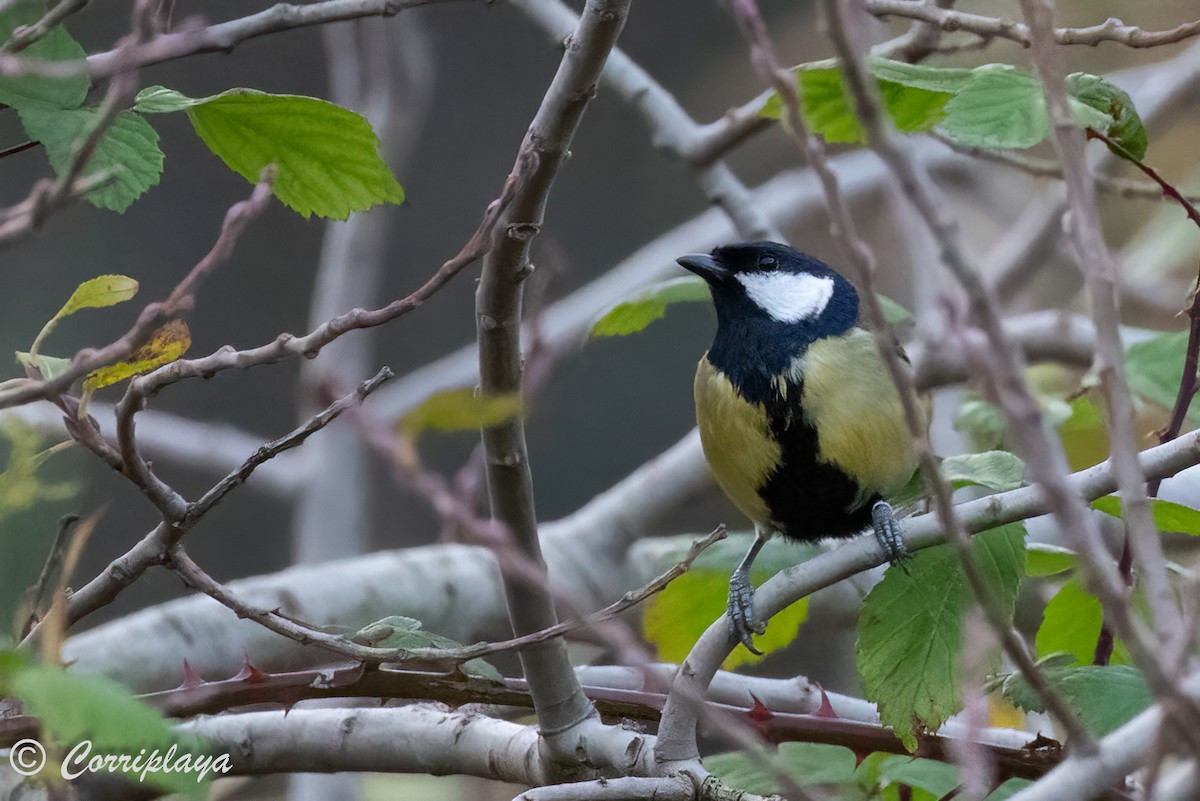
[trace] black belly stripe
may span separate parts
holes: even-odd
[[[800,384],[788,382],[785,397],[774,391],[766,393],[767,412],[774,436],[781,447],[782,459],[759,492],[784,536],[801,541],[812,541],[829,537],[850,537],[862,531],[871,521],[870,508],[878,496],[851,510],[859,491],[857,483],[837,467],[818,460],[819,450],[816,429],[804,422],[799,404],[802,388]]]

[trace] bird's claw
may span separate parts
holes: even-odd
[[[730,627],[735,638],[753,654],[762,655],[761,651],[756,648],[753,642],[753,635],[765,633],[765,624],[754,621],[752,604],[753,592],[747,572],[735,571],[731,577],[727,608]]]
[[[901,527],[889,504],[882,500],[876,502],[872,508],[872,523],[875,536],[878,542],[885,553],[890,564],[899,566],[904,572],[908,573],[907,563],[912,559],[903,540]]]

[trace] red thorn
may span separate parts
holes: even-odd
[[[764,723],[773,718],[773,714],[770,709],[763,704],[753,693],[749,693],[754,700],[754,704],[747,714],[750,720],[756,723]]]
[[[206,682],[191,666],[187,659],[183,659],[183,679],[181,684],[178,689],[183,690],[193,689],[202,685]]]
[[[820,693],[821,699],[820,707],[813,713],[813,717],[835,718],[839,717],[833,708],[827,693],[818,683],[817,687]]]
[[[252,684],[260,683],[266,680],[267,676],[250,662],[248,656],[245,656],[242,666],[238,673],[231,678],[234,680],[241,680],[247,683]]]

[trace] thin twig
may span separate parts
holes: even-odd
[[[329,633],[313,625],[285,616],[277,611],[258,608],[239,597],[210,576],[177,543],[170,551],[168,563],[189,585],[235,612],[239,618],[250,619],[275,632],[305,645],[312,645],[367,664],[414,664],[451,667],[469,660],[512,651],[521,652],[574,632],[612,619],[663,590],[674,580],[685,573],[704,550],[727,535],[724,526],[720,526],[706,537],[694,542],[680,562],[638,589],[627,592],[618,601],[583,617],[558,623],[541,630],[504,640],[451,648],[386,648],[363,644],[343,635]],[[538,696],[531,679],[531,691]]]
[[[264,445],[246,460],[240,468],[229,475],[193,504],[186,505],[177,520],[164,520],[127,552],[115,560],[101,573],[71,595],[67,618],[72,624],[109,603],[153,565],[162,563],[168,549],[180,540],[186,531],[195,525],[207,511],[235,488],[242,485],[255,469],[276,455],[300,444],[310,435],[331,422],[346,409],[360,402],[393,375],[388,368],[383,368],[378,374],[285,436]]]

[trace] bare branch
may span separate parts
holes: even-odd
[[[327,425],[349,407],[358,404],[393,374],[384,367],[375,377],[365,382],[348,395],[338,400],[286,436],[263,445],[236,470],[216,485],[197,502],[182,506],[176,518],[166,519],[125,554],[115,560],[100,574],[71,595],[67,619],[73,623],[109,603],[151,566],[162,563],[168,550],[214,505],[233,489],[239,486],[262,464],[280,453],[297,446],[313,433]]]
[[[522,283],[531,271],[529,253],[531,241],[541,229],[548,194],[598,82],[605,63],[624,24],[630,0],[589,0],[556,74],[522,144],[514,171],[523,171],[522,164],[531,164],[527,179],[521,183],[501,221],[503,235],[485,259],[476,299],[481,388],[484,396],[521,392],[522,372],[520,342]],[[487,461],[486,471],[493,517],[502,524],[530,564],[544,569],[538,535],[530,469],[522,419],[517,418],[483,430]],[[562,640],[554,640],[521,652],[522,665],[528,677],[546,744],[564,763],[577,759],[575,744],[559,737],[596,715],[577,683]],[[554,625],[557,621],[553,604],[545,585],[504,580],[514,633],[522,636]]]
[[[945,32],[966,31],[987,39],[1000,38],[1010,40],[1028,48],[1033,42],[1029,26],[1006,18],[990,17],[903,0],[866,0],[867,11],[876,16],[893,16],[925,21],[937,25]],[[1187,22],[1165,31],[1146,31],[1134,26],[1127,25],[1115,18],[1110,18],[1103,23],[1087,27],[1053,29],[1053,40],[1060,45],[1097,45],[1103,42],[1116,42],[1132,48],[1150,48],[1181,41],[1200,34],[1200,21]]]
[[[89,77],[96,81],[109,77],[124,69],[147,66],[202,53],[231,52],[243,42],[263,36],[289,30],[369,17],[390,17],[406,9],[439,3],[447,0],[326,0],[304,5],[281,3],[254,14],[206,27],[196,19],[182,21],[174,32],[162,34],[130,50],[125,61],[118,59],[116,50],[89,55],[85,66],[77,62],[55,62],[54,74],[64,75],[78,74],[80,66],[84,66]]]

